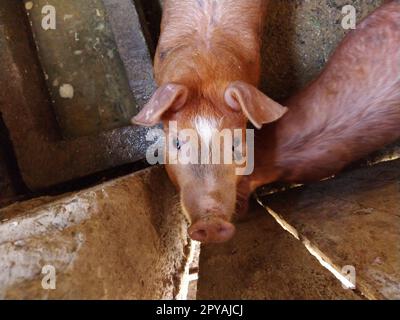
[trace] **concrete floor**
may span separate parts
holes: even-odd
[[[278,194],[263,197],[259,200],[274,212],[277,219],[299,237],[302,241],[318,251],[320,256],[335,269],[340,272],[344,266],[354,266],[356,273],[356,284],[359,290],[370,299],[400,299],[400,164],[400,160],[396,160],[378,164],[372,167],[360,168],[342,174],[333,179],[297,188]]]
[[[255,203],[250,213],[252,219],[237,225],[237,232],[233,240],[226,244],[202,246],[200,261],[200,270],[197,299],[255,299],[259,300],[294,299],[362,299],[362,297],[351,290],[344,290],[339,281],[312,256],[301,243],[289,234],[259,205]]]

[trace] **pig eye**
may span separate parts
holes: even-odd
[[[232,146],[232,150],[234,153],[236,149],[241,146],[241,139],[236,139],[238,138],[234,139],[234,141]]]
[[[242,151],[240,147],[241,147],[241,139],[235,139],[233,144],[232,146],[232,150],[234,157],[235,160],[239,161],[243,158],[242,155]]]
[[[180,150],[181,148],[181,144],[179,139],[178,138],[174,138],[173,140],[173,144],[177,150]]]

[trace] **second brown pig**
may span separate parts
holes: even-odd
[[[325,69],[316,80],[285,103],[290,111],[275,124],[269,125],[256,132],[255,147],[255,169],[252,175],[242,179],[238,192],[241,212],[246,210],[248,196],[259,186],[276,181],[297,182],[315,181],[336,174],[347,165],[400,138],[400,1],[394,0],[382,6],[359,24],[342,42],[336,50]]]

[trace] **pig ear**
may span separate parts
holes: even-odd
[[[249,84],[239,81],[237,81],[230,84],[225,91],[225,101],[230,107],[238,111],[242,110],[247,117],[257,129],[261,129],[263,124],[274,122],[283,116],[287,112],[287,108],[270,99],[255,87]]]
[[[144,126],[153,126],[157,124],[161,121],[162,116],[166,111],[171,110],[177,111],[179,109],[184,105],[187,100],[188,94],[188,90],[185,86],[176,84],[167,84],[158,88],[151,99],[135,117],[130,121],[134,124]]]

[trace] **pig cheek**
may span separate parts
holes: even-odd
[[[201,191],[193,187],[193,184],[189,183],[189,184],[184,185],[181,191],[180,198],[181,196],[181,204],[183,212],[187,217],[190,221],[192,223],[202,218],[204,214],[201,205],[200,206]]]

